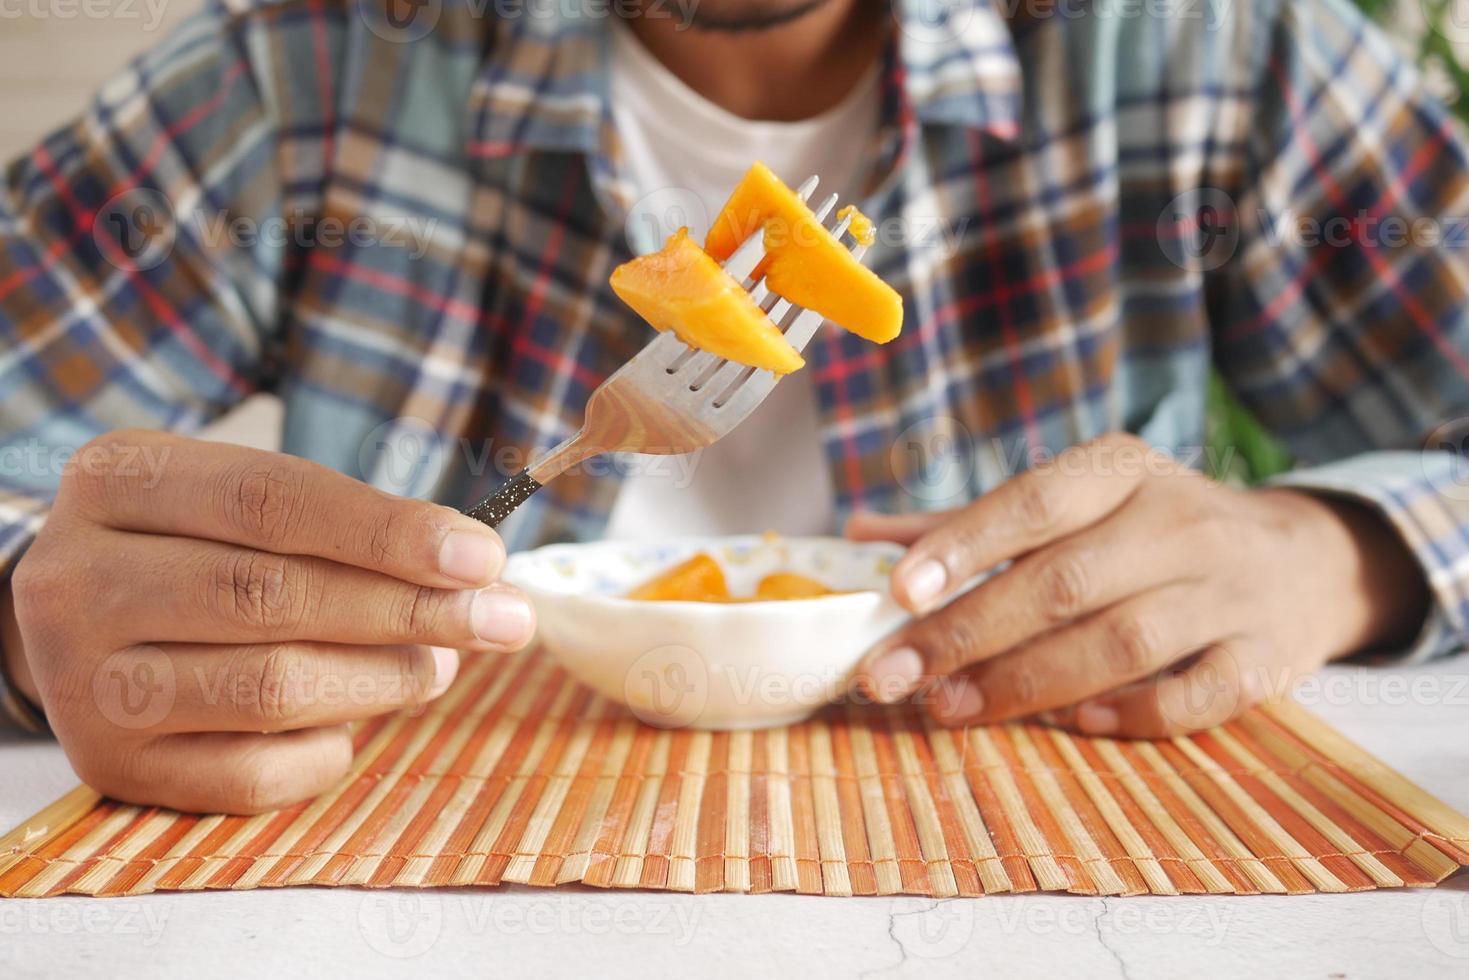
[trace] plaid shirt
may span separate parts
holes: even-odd
[[[1043,4],[1014,26],[981,0],[935,20],[901,9],[885,57],[881,123],[869,155],[864,208],[880,225],[870,264],[906,297],[906,331],[884,348],[827,328],[808,349],[838,512],[948,507],[981,493],[1040,455],[1116,429],[1193,460],[1204,443],[1206,385],[1212,366],[1304,462],[1288,482],[1355,496],[1380,508],[1420,559],[1438,600],[1419,655],[1451,645],[1469,622],[1469,494],[1446,453],[1423,453],[1424,437],[1469,404],[1469,270],[1462,219],[1469,201],[1466,141],[1388,42],[1342,0],[1191,0],[1161,19],[1152,4]],[[66,452],[119,425],[193,431],[257,390],[275,390],[286,403],[284,449],[398,491],[466,504],[576,428],[587,394],[650,336],[606,284],[614,265],[658,243],[657,201],[634,202],[606,101],[606,3],[575,17],[550,5],[437,0],[385,8],[385,0],[235,0],[202,13],[104,89],[85,116],[9,167],[0,190],[0,569],[13,563],[42,523]],[[558,478],[503,528],[512,546],[599,535],[620,481],[616,460]],[[1444,234],[1387,240],[1390,223],[1436,218]]]

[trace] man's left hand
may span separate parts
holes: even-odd
[[[860,540],[895,540],[910,547],[891,575],[894,596],[919,617],[867,655],[859,679],[869,695],[885,703],[928,691],[934,716],[945,724],[986,723],[1039,714],[1088,734],[1159,737],[1215,726],[1331,659],[1368,648],[1409,642],[1425,617],[1428,599],[1422,572],[1393,529],[1360,504],[1285,489],[1241,490],[1210,481],[1131,435],[1112,435],[1066,450],[964,507],[942,513],[853,517],[847,535]],[[969,580],[1008,561],[1008,566],[955,598]]]

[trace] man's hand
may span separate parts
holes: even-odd
[[[443,693],[457,673],[460,649],[508,651],[525,645],[535,628],[532,610],[520,592],[496,582],[506,554],[496,533],[446,507],[390,496],[330,470],[294,457],[140,431],[118,431],[86,445],[71,463],[44,529],[15,569],[4,637],[7,662],[23,691],[38,699],[76,771],[94,789],[124,800],[201,811],[254,812],[278,807],[322,792],[346,772],[352,755],[346,722],[430,701]]]
[[[950,512],[889,517],[859,514],[847,528],[854,539],[897,541],[911,546],[892,573],[893,594],[920,617],[867,656],[860,680],[871,697],[893,702],[922,688],[933,691],[932,712],[944,724],[985,723],[1041,713],[1086,733],[1154,737],[1214,726],[1332,658],[1380,645],[1410,641],[1426,614],[1427,592],[1421,571],[1390,527],[1357,505],[1284,490],[1248,491],[1225,488],[1175,463],[1132,436],[1116,435],[1070,449],[965,507]],[[971,578],[1007,561],[1009,566],[943,606]]]

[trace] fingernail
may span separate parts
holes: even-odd
[[[446,536],[439,551],[439,568],[442,573],[457,580],[471,584],[481,584],[492,578],[500,558],[501,550],[493,538],[487,535],[463,531],[453,531]]]
[[[517,594],[497,589],[486,589],[478,593],[473,602],[471,616],[472,628],[479,639],[486,642],[506,646],[517,646],[528,640],[534,623],[533,614],[526,600]]]
[[[922,678],[924,665],[921,656],[912,647],[900,647],[885,653],[875,660],[865,671],[865,685],[870,696],[880,703],[888,704],[896,702],[907,696]]]
[[[964,721],[978,716],[984,708],[984,698],[979,686],[967,679],[957,679],[950,687],[940,706],[940,712],[943,719],[949,722]]]
[[[933,559],[923,559],[904,575],[904,587],[911,602],[919,609],[926,609],[941,597],[947,584],[948,575],[945,566]]]
[[[1098,735],[1109,734],[1116,731],[1120,721],[1118,713],[1114,708],[1093,702],[1086,702],[1077,709],[1076,724],[1084,733]]]
[[[429,700],[434,700],[446,692],[456,678],[459,667],[460,659],[458,651],[449,648],[433,647],[432,652],[435,671],[433,683],[428,695]]]

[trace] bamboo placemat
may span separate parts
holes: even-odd
[[[1469,822],[1293,703],[1260,709],[1213,733],[1152,743],[1079,738],[1045,727],[1019,724],[959,731],[932,727],[915,711],[851,706],[789,728],[737,733],[657,730],[574,684],[542,654],[513,657],[468,659],[456,686],[426,713],[380,719],[358,729],[356,766],[336,791],[308,803],[255,817],[197,816],[115,803],[81,787],[0,840],[0,896],[136,895],[155,891],[312,885],[411,886],[569,883],[643,889],[943,896],[1050,890],[1103,895],[1341,891],[1435,884],[1469,861]]]

